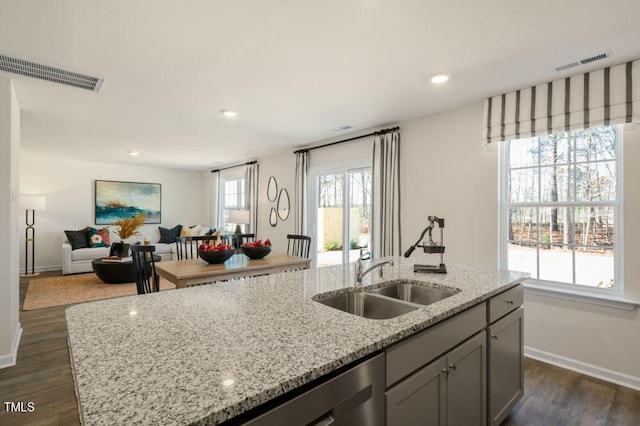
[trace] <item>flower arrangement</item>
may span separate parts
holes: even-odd
[[[119,226],[119,230],[115,232],[119,235],[122,240],[126,239],[136,234],[137,230],[142,226],[146,219],[146,214],[139,213],[132,217],[124,218],[119,220],[114,223],[115,226]]]

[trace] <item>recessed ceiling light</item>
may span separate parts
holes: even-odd
[[[432,83],[437,84],[441,84],[449,80],[449,75],[446,73],[435,73],[437,74],[433,74],[428,77]]]
[[[127,151],[127,153],[131,156],[138,156],[139,154],[139,152],[131,150]]]
[[[225,117],[232,118],[237,116],[237,112],[230,110],[221,110],[221,112]]]

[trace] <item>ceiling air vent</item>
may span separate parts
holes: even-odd
[[[552,68],[557,72],[563,71],[565,70],[587,64],[607,58],[611,56],[611,51],[607,49],[607,51],[585,58],[575,61],[562,65],[554,67]]]
[[[343,126],[342,126],[330,129],[333,132],[340,132],[348,130],[353,128],[353,126],[349,125],[345,125]]]
[[[0,71],[3,71],[20,75],[48,81],[98,92],[100,89],[104,80],[103,78],[95,77],[66,70],[52,66],[41,64],[27,60],[0,54]]]

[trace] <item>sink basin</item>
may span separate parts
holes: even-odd
[[[373,293],[401,300],[424,305],[428,305],[439,301],[456,294],[460,290],[454,289],[444,289],[426,286],[413,281],[399,281],[373,290]]]
[[[370,319],[389,319],[415,310],[420,307],[401,301],[380,296],[375,294],[363,292],[350,292],[314,300],[327,306]]]

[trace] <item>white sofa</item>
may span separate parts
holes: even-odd
[[[65,233],[63,231],[62,246],[62,275],[79,273],[92,272],[92,267],[91,262],[97,258],[108,257],[111,247],[80,248],[73,251]],[[138,231],[136,235],[124,240],[131,245],[139,242],[143,243],[145,238],[148,237],[150,242],[156,249],[155,253],[161,256],[161,261],[177,259],[176,243],[159,243],[160,237],[160,232],[157,225],[144,225]],[[110,244],[121,241],[120,237],[114,232],[119,227],[107,227],[109,231]],[[197,226],[200,229],[210,229],[207,227]]]

